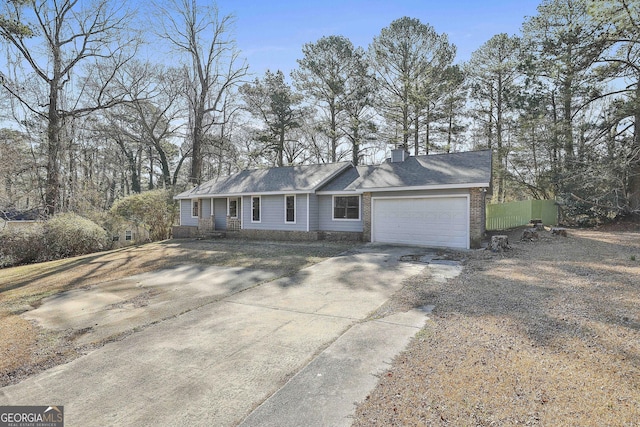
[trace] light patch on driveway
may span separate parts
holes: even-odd
[[[175,268],[164,269],[132,276],[128,279],[102,283],[90,287],[71,290],[45,299],[39,308],[24,313],[23,318],[36,321],[42,328],[75,333],[77,345],[98,343],[156,322],[184,313],[274,278],[275,274],[270,272],[250,269],[195,265],[183,265]]]

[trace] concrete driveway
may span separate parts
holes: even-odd
[[[355,402],[362,400],[377,382],[375,377],[425,323],[427,313],[416,310],[370,321],[366,317],[401,287],[401,281],[426,269],[426,263],[400,261],[401,256],[417,252],[415,248],[367,245],[341,256],[332,258],[302,270],[294,276],[275,279],[267,272],[189,266],[145,274],[111,284],[111,291],[76,290],[51,299],[27,315],[49,328],[77,328],[85,332],[88,342],[130,328],[138,322],[146,326],[67,364],[55,367],[18,384],[0,389],[0,405],[64,405],[66,426],[124,425],[129,426],[164,425],[212,426],[251,425],[350,425]]]

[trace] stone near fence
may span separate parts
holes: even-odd
[[[539,239],[539,234],[538,236],[537,228],[533,228],[529,229],[524,230],[522,235],[521,240],[530,240]]]
[[[508,236],[504,235],[496,235],[491,237],[491,240],[489,248],[494,252],[501,252],[510,249],[508,241]]]
[[[555,227],[551,228],[551,234],[553,235],[557,235],[565,237],[567,237],[567,230],[566,228],[558,227]]]
[[[540,219],[531,219],[529,223],[530,224],[532,229],[536,231],[544,231],[545,229],[543,223],[544,222]]]

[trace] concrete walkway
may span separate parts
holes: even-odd
[[[274,280],[224,296],[190,311],[159,322],[121,340],[111,343],[67,364],[53,368],[18,384],[0,389],[0,405],[65,405],[65,426],[123,425],[128,426],[166,425],[210,426],[257,425],[350,425],[355,402],[363,400],[376,383],[375,374],[381,372],[425,322],[426,314],[419,311],[398,314],[374,321],[366,321],[367,316],[399,289],[403,280],[422,271],[426,264],[399,262],[400,257],[416,249],[368,245],[355,252],[327,260],[303,270],[293,277]],[[225,275],[203,275],[201,280],[190,274],[191,287],[219,287]]]

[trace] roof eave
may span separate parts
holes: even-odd
[[[473,183],[445,184],[424,185],[416,186],[381,187],[359,188],[355,191],[359,193],[370,192],[389,192],[412,191],[440,190],[474,188],[489,188],[490,184],[487,182],[477,182]]]
[[[278,191],[256,192],[258,191],[250,192],[224,193],[209,193],[186,195],[182,196],[180,195],[174,196],[174,200],[186,200],[208,198],[219,198],[238,197],[256,195],[282,195],[305,194],[315,193],[313,190],[280,190]]]
[[[350,189],[352,190],[331,190],[317,191],[316,194],[319,195],[342,195],[357,194],[362,193],[354,189]]]

